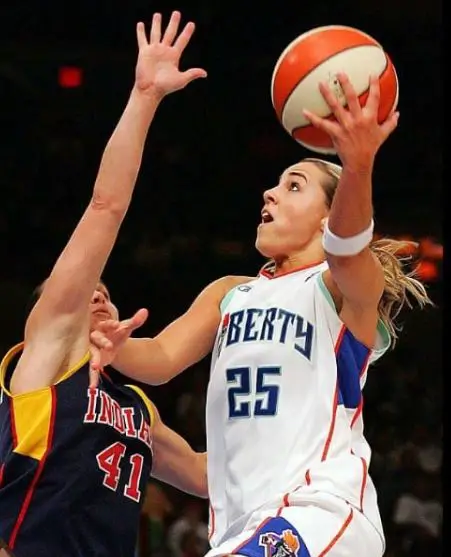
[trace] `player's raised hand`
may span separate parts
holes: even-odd
[[[112,363],[116,355],[118,350],[137,328],[141,327],[148,318],[148,310],[143,308],[139,310],[130,318],[121,321],[117,320],[106,320],[98,324],[96,329],[90,333],[90,350],[91,354],[90,365],[90,388],[97,388],[99,377],[99,372],[107,365]]]
[[[149,35],[147,35],[144,23],[140,22],[137,25],[137,39],[139,51],[136,67],[136,76],[135,87],[142,92],[147,92],[163,97],[172,92],[183,88],[192,81],[199,78],[206,77],[206,71],[200,68],[193,68],[183,71],[179,69],[180,59],[193,34],[195,27],[194,22],[188,22],[180,33],[179,28],[181,17],[180,12],[174,11],[164,32],[162,30],[162,18],[160,13],[154,13]]]
[[[360,105],[357,94],[348,77],[345,73],[339,73],[337,76],[346,99],[347,106],[344,107],[326,83],[320,83],[320,91],[336,119],[321,118],[307,110],[303,111],[307,119],[317,128],[325,132],[331,137],[335,149],[342,163],[353,167],[357,170],[372,166],[376,153],[384,142],[397,126],[399,113],[395,112],[391,113],[384,122],[378,123],[378,114],[380,99],[380,91],[379,78],[375,76],[370,76],[370,85],[368,97],[364,105]]]

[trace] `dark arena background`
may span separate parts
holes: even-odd
[[[442,522],[442,199],[442,136],[441,7],[437,0],[322,1],[236,2],[201,0],[172,4],[166,1],[81,0],[71,3],[43,1],[3,2],[0,11],[0,195],[0,279],[1,353],[22,338],[26,307],[33,288],[46,277],[90,197],[102,150],[124,106],[133,83],[135,58],[135,23],[161,10],[166,23],[172,9],[182,10],[183,20],[193,19],[198,27],[181,65],[205,67],[209,76],[163,102],[150,132],[135,196],[104,276],[114,300],[124,317],[140,307],[148,307],[151,315],[141,334],[153,335],[185,309],[205,285],[224,274],[255,274],[263,262],[254,248],[255,229],[259,221],[263,190],[274,184],[284,167],[308,155],[278,124],[271,104],[269,88],[273,66],[284,47],[299,34],[318,25],[341,24],[357,27],[377,38],[393,59],[400,82],[400,125],[378,154],[374,178],[374,198],[377,234],[416,240],[420,244],[411,261],[427,284],[436,307],[400,316],[403,328],[397,348],[372,369],[365,391],[366,435],[374,450],[370,471],[377,487],[387,539],[386,557],[424,557],[441,554]],[[206,550],[207,502],[184,496],[163,484],[150,481],[143,513],[136,557],[203,557]],[[165,421],[188,439],[192,446],[202,451],[205,441],[204,408],[209,363],[207,359],[164,386],[149,390]]]

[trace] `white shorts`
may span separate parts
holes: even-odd
[[[297,501],[295,506],[289,506],[272,512],[267,509],[258,511],[252,521],[255,526],[211,549],[205,557],[232,555],[247,557],[381,557],[385,550],[385,544],[381,535],[366,517],[358,510],[340,498],[323,492],[315,492],[301,502]]]

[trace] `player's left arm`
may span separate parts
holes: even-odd
[[[380,147],[397,126],[398,113],[391,114],[383,123],[379,124],[378,117],[380,94],[379,78],[370,77],[370,88],[368,98],[364,106],[360,105],[357,95],[347,76],[341,72],[338,77],[347,101],[347,108],[343,107],[327,85],[321,83],[320,90],[335,116],[335,121],[319,118],[310,113],[306,114],[314,126],[329,134],[343,166],[342,172],[328,217],[327,225],[331,233],[339,239],[347,239],[355,237],[368,230],[372,223],[373,214],[372,191],[372,175],[375,157]],[[363,246],[358,253],[343,256],[325,252],[330,269],[324,274],[324,280],[333,297],[339,311],[359,316],[370,315],[376,325],[377,317],[377,307],[384,289],[384,276],[382,266],[367,244]]]
[[[177,488],[189,494],[208,499],[207,470],[207,454],[195,452],[183,438],[164,424],[155,406],[153,406],[153,422],[152,429],[153,451],[153,462],[151,475],[155,478]]]

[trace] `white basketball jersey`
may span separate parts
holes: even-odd
[[[381,325],[378,329],[378,348],[372,351],[356,340],[337,315],[332,299],[322,280],[322,273],[327,267],[326,262],[273,278],[263,271],[258,278],[235,288],[222,300],[222,319],[212,355],[211,372],[207,395],[207,439],[210,510],[210,542],[213,548],[252,526],[252,514],[263,507],[274,509],[295,504],[303,485],[339,496],[361,510],[383,536],[374,486],[368,475],[371,451],[363,435],[362,406],[362,391],[369,363],[381,355],[389,345],[388,331]]]

